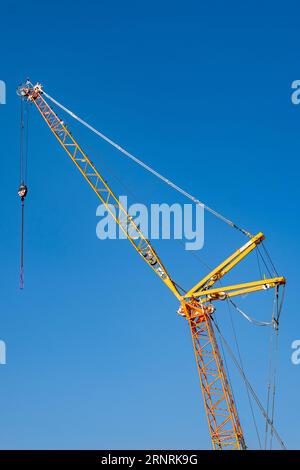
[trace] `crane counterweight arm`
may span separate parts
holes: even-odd
[[[42,96],[43,91],[40,84],[33,86],[29,83],[19,88],[18,93],[24,98],[34,103],[51,130],[80,172],[85,179],[89,184],[115,221],[137,251],[150,267],[169,288],[176,297],[180,299],[180,294],[171,278],[159,257],[147,238],[143,234],[130,215],[113,192],[107,183],[72,135],[62,120],[60,119]]]

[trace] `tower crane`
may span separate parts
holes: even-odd
[[[42,85],[38,83],[34,85],[28,81],[19,87],[18,92],[22,99],[33,103],[60,144],[80,173],[117,223],[141,258],[167,287],[180,303],[178,313],[186,319],[190,330],[207,420],[213,449],[220,450],[224,449],[245,450],[246,446],[243,432],[233,395],[216,338],[215,330],[213,326],[213,317],[216,303],[228,298],[278,287],[285,284],[285,277],[276,277],[228,286],[216,287],[216,283],[226,275],[264,240],[264,236],[261,232],[254,236],[250,236],[249,240],[184,294],[180,292],[178,287],[171,277],[155,249],[123,206],[101,174],[74,137],[46,100]],[[111,209],[117,207],[117,211]]]

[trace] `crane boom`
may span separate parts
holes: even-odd
[[[30,86],[24,87],[19,91],[22,95],[34,103],[51,130],[78,169],[94,191],[136,250],[151,268],[168,287],[177,298],[180,299],[180,294],[158,255],[147,238],[143,234],[132,217],[126,210],[100,173],[84,151],[74,138],[62,120],[57,115],[42,96],[42,89],[39,84],[34,87]],[[118,212],[117,216],[115,208]]]
[[[237,410],[217,342],[212,323],[212,315],[215,309],[211,302],[246,293],[273,288],[285,283],[285,279],[281,277],[240,284],[219,288],[213,288],[214,284],[226,274],[258,245],[264,240],[264,235],[260,233],[251,239],[242,247],[230,256],[185,294],[181,295],[155,250],[113,192],[110,187],[72,135],[64,123],[56,114],[44,98],[41,84],[32,85],[28,80],[25,85],[19,87],[18,92],[20,96],[34,103],[50,129],[82,175],[89,184],[136,250],[150,267],[167,286],[181,303],[178,313],[187,319],[190,329],[208,424],[213,448],[218,450],[227,449],[237,449],[241,450],[246,448],[244,437]],[[115,208],[119,209],[116,216]]]

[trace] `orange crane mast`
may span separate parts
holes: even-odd
[[[43,96],[43,87],[38,83],[34,86],[28,81],[23,85],[19,87],[18,92],[22,99],[26,99],[34,104],[55,136],[74,164],[120,227],[136,250],[148,265],[167,286],[180,303],[178,313],[187,319],[190,329],[210,435],[213,449],[219,450],[226,449],[242,450],[246,448],[243,431],[240,422],[236,406],[223,363],[222,357],[217,342],[212,322],[212,317],[215,310],[214,303],[234,296],[273,288],[277,288],[285,283],[285,277],[277,277],[217,288],[213,286],[264,240],[264,235],[260,233],[252,238],[239,249],[218,266],[184,295],[181,294],[149,240],[143,234],[130,215],[121,204],[116,196],[101,174],[72,135],[64,123],[53,110]],[[111,203],[118,211],[118,216],[111,208]]]

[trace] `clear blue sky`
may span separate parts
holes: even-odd
[[[177,302],[125,241],[99,241],[95,236],[97,201],[33,108],[31,113],[28,182],[29,192],[26,204],[26,238],[25,291],[18,290],[20,205],[17,195],[19,176],[19,102],[14,89],[26,77],[42,82],[53,96],[192,193],[254,233],[263,230],[278,270],[288,278],[288,287],[280,334],[281,357],[278,388],[277,425],[289,448],[299,448],[299,367],[291,365],[291,341],[300,338],[297,278],[299,262],[299,159],[300,108],[291,104],[291,82],[299,77],[299,4],[266,2],[138,2],[52,2],[45,5],[7,2],[1,6],[1,77],[7,83],[7,105],[0,107],[1,137],[1,262],[0,339],[7,341],[7,366],[0,366],[0,448],[210,448],[210,443],[187,324],[176,315]],[[124,159],[67,118],[67,122],[95,163],[102,161],[137,194],[139,202],[187,202]],[[261,397],[265,398],[268,333],[247,323],[232,312],[244,361],[251,381]],[[204,248],[198,256],[212,267],[245,241],[242,236],[207,215]],[[206,274],[206,268],[172,241],[155,244],[174,277],[187,288]],[[231,366],[236,398],[249,447],[257,446],[244,388]],[[246,311],[262,320],[269,319],[272,299],[261,294],[241,301]],[[254,257],[232,277],[231,281],[246,281],[258,278]],[[233,348],[230,315],[223,304],[216,313]],[[118,193],[125,193],[107,176]]]

